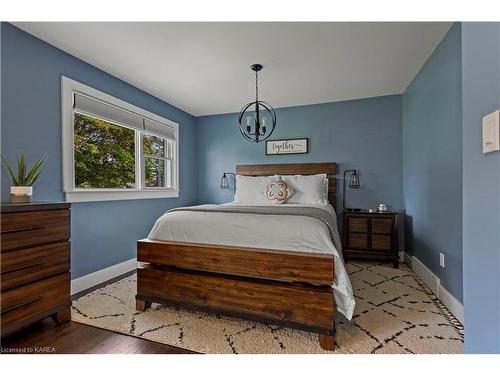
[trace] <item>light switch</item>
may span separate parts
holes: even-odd
[[[487,115],[482,118],[483,144],[483,153],[487,153],[500,150],[500,109]]]

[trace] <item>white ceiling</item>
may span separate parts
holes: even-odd
[[[239,111],[243,105],[254,98],[254,74],[249,67],[252,63],[261,63],[265,67],[259,75],[260,97],[275,107],[282,107],[336,101],[402,93],[450,27],[451,23],[144,23],[84,23],[37,23],[21,22],[14,25],[71,54],[135,86],[196,116]]]

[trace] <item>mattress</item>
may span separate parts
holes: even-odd
[[[336,221],[336,214],[334,209],[330,204],[312,206],[295,204],[297,214],[267,214],[245,213],[245,207],[240,207],[239,212],[230,212],[204,211],[202,205],[199,212],[195,206],[187,210],[179,209],[171,210],[160,217],[156,222],[148,237],[150,239],[250,247],[318,253],[328,253],[333,255],[335,272],[333,289],[337,310],[350,320],[353,314],[355,302],[350,281],[341,254],[341,244]],[[325,221],[307,214],[309,207],[319,208],[329,216],[328,222],[332,222],[336,225],[328,225]],[[239,208],[234,202],[219,206],[229,205],[233,208]]]

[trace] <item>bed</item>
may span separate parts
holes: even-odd
[[[333,351],[335,331],[334,314],[336,309],[350,319],[354,308],[351,286],[342,259],[335,214],[335,163],[303,163],[292,164],[238,165],[235,173],[244,176],[304,175],[326,174],[328,178],[328,204],[320,206],[286,205],[279,207],[253,207],[234,204],[197,206],[171,210],[157,221],[149,236],[137,242],[137,260],[142,263],[137,270],[136,308],[140,311],[147,309],[152,302],[198,309],[241,318],[276,324],[318,333],[321,348]]]

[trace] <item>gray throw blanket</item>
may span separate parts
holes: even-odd
[[[341,257],[342,255],[340,239],[337,227],[337,222],[336,217],[325,210],[317,207],[304,206],[284,205],[252,206],[228,205],[208,204],[204,205],[174,208],[167,212],[182,211],[210,212],[237,213],[267,215],[288,215],[312,217],[320,220],[327,225],[330,231],[330,234],[334,244]]]

